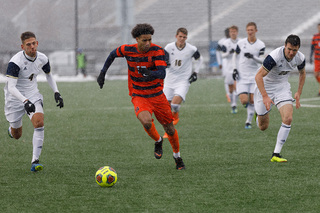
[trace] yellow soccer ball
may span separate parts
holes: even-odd
[[[109,166],[105,166],[98,169],[95,175],[96,183],[102,187],[110,187],[114,185],[117,181],[117,174],[115,170],[111,167]]]

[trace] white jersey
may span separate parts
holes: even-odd
[[[285,46],[282,46],[272,51],[266,58],[263,63],[263,67],[268,71],[268,74],[263,78],[266,90],[283,85],[288,83],[288,73],[295,70],[302,70],[305,66],[305,58],[304,54],[299,51],[297,53],[294,58],[290,61],[289,61],[285,58],[284,51]]]
[[[253,55],[254,57],[258,58],[262,55],[264,55],[265,47],[265,43],[258,39],[253,43],[250,43],[247,38],[243,39],[239,40],[237,44],[236,52],[238,56],[238,62],[237,67],[239,74],[239,80],[237,80],[243,83],[255,83],[255,76],[257,72],[261,65],[261,62],[259,63],[255,60],[253,58],[249,58],[245,57],[245,53],[249,53]]]
[[[33,60],[25,55],[24,51],[21,51],[14,55],[9,62],[7,71],[6,76],[10,78],[14,78],[17,79],[16,87],[19,92],[33,103],[38,100],[43,98],[39,91],[37,85],[37,75],[41,72],[50,73],[50,65],[47,56],[40,52],[37,52],[37,57]],[[5,108],[13,112],[15,107],[18,111],[18,109],[24,106],[23,105],[22,101],[8,91],[8,84],[7,82],[4,88],[5,98]]]
[[[226,67],[226,72],[227,74],[231,74],[233,73],[233,69],[232,60],[233,54],[230,54],[230,51],[233,50],[235,51],[237,46],[238,38],[234,40],[230,38],[227,38],[223,43],[222,50],[223,54],[222,54],[225,59],[227,60]]]
[[[166,45],[165,48],[169,55],[169,61],[170,65],[166,70],[166,76],[164,82],[165,85],[174,85],[178,83],[188,83],[188,80],[192,73],[192,65],[193,60],[192,58],[196,59],[198,62],[195,67],[194,72],[198,73],[202,62],[202,58],[196,47],[186,42],[186,46],[182,49],[178,49],[175,42],[173,42]]]

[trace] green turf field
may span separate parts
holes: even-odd
[[[126,81],[106,81],[104,89],[100,90],[96,82],[74,83],[57,83],[65,102],[65,107],[61,110],[55,106],[53,94],[47,83],[39,83],[39,87],[45,98],[45,142],[40,161],[44,166],[44,170],[37,173],[30,172],[33,128],[26,115],[23,121],[23,136],[18,140],[10,139],[7,134],[8,125],[2,112],[0,116],[0,212],[145,212],[320,212],[320,172],[319,115],[320,99],[316,95],[319,87],[313,77],[307,77],[301,103],[307,106],[294,111],[292,129],[281,154],[288,159],[288,163],[279,164],[269,162],[274,148],[277,135],[281,122],[279,113],[275,107],[271,111],[269,129],[262,133],[254,124],[251,130],[244,129],[246,110],[239,106],[238,114],[231,114],[229,105],[225,99],[222,79],[201,79],[191,86],[187,98],[180,111],[180,122],[176,127],[180,135],[181,154],[186,165],[186,170],[177,172],[172,155],[172,150],[167,138],[164,143],[164,155],[161,160],[156,160],[153,155],[154,142],[149,138],[136,118],[128,94]],[[118,173],[118,181],[113,188],[101,188],[95,182],[94,176],[97,169],[106,165],[113,167]],[[293,90],[296,91],[298,80],[296,76],[290,78]],[[1,109],[4,103],[3,92],[0,92]],[[159,124],[155,122],[160,134],[165,133]]]

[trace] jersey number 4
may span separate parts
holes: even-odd
[[[31,80],[29,81],[32,81],[34,77],[34,74],[30,75],[29,79]]]

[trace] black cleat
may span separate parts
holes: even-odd
[[[159,142],[155,142],[154,155],[156,159],[160,159],[162,157],[163,151],[162,147],[163,139],[161,136],[161,141]]]
[[[179,158],[174,158],[176,165],[176,169],[179,170],[184,170],[185,168],[185,166],[181,157],[177,157]]]

